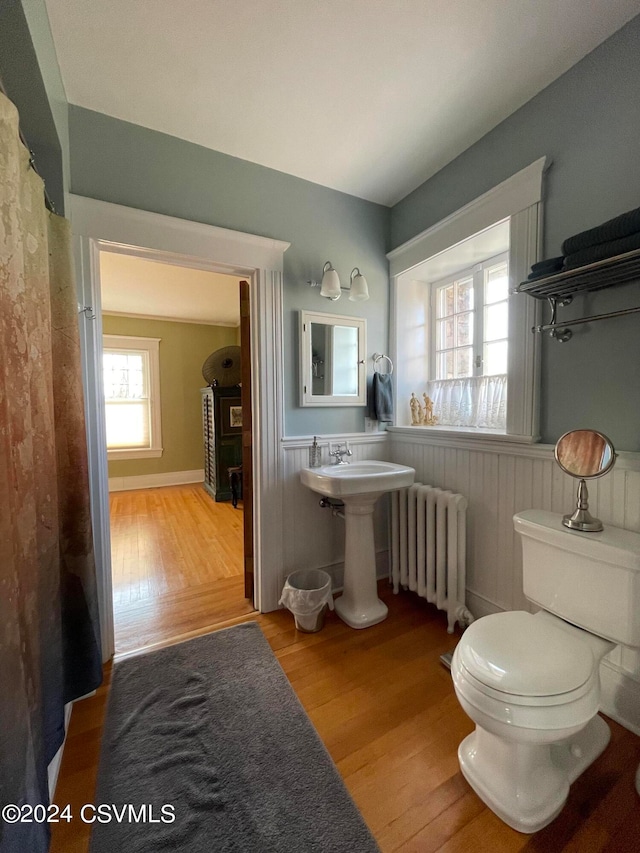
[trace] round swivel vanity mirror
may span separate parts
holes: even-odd
[[[612,442],[602,433],[592,430],[573,430],[564,434],[558,441],[555,448],[555,459],[564,472],[579,479],[576,510],[572,514],[563,516],[563,524],[570,529],[586,532],[600,532],[603,528],[602,522],[589,513],[586,479],[594,479],[607,473],[614,465],[616,456]]]

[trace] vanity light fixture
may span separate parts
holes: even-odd
[[[333,301],[339,300],[341,293],[341,287],[339,277],[331,262],[327,261],[323,267],[323,274],[321,286],[320,295]]]
[[[368,285],[365,277],[360,272],[359,268],[355,267],[350,274],[349,301],[364,301],[369,299]]]
[[[341,297],[341,291],[349,292],[349,301],[363,301],[369,299],[368,285],[365,277],[360,272],[359,268],[354,267],[350,275],[350,287],[346,288],[341,286],[338,274],[329,261],[326,261],[323,267],[323,274],[320,286],[320,295],[325,298],[335,301]],[[309,280],[308,284],[313,287],[318,287],[318,282]]]

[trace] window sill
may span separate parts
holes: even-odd
[[[518,444],[534,444],[540,441],[540,436],[507,435],[506,431],[485,429],[470,429],[465,427],[447,426],[416,426],[391,426],[387,428],[387,432],[405,435],[414,435],[423,438],[432,438],[442,440],[452,439],[468,441],[489,441]]]
[[[131,449],[107,450],[107,461],[124,460],[132,460],[150,458],[160,458],[163,453],[163,448],[135,448]]]

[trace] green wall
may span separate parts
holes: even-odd
[[[548,156],[553,163],[546,176],[544,210],[544,257],[557,256],[564,238],[640,205],[640,16],[636,18],[392,209],[391,247],[398,246],[542,156]],[[560,435],[573,428],[596,428],[609,435],[617,449],[639,451],[640,443],[640,315],[636,315],[574,327],[572,341],[563,344],[544,336],[542,349],[541,428],[543,441],[555,442]],[[640,305],[638,281],[578,298],[559,315],[568,319]]]
[[[209,354],[222,347],[239,344],[239,329],[235,328],[108,315],[103,315],[103,333],[160,338],[160,384],[163,456],[157,459],[117,460],[108,462],[109,477],[122,477],[202,469],[204,464],[200,389],[206,385],[202,375],[202,365]]]
[[[291,242],[284,258],[284,330],[285,430],[288,435],[361,431],[364,427],[365,408],[301,409],[298,405],[298,355],[297,312],[302,308],[366,318],[368,325],[368,372],[372,374],[372,352],[386,352],[388,344],[388,266],[386,255],[390,209],[301,179],[76,106],[70,106],[71,188],[73,193],[124,205]],[[331,260],[345,285],[354,266],[358,266],[368,280],[371,297],[367,302],[351,303],[345,297],[334,303],[320,297],[317,288],[312,290],[305,281],[320,278],[324,261]]]

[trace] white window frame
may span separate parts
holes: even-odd
[[[153,458],[160,458],[163,452],[162,441],[159,356],[159,347],[161,339],[145,337],[107,334],[103,334],[103,350],[115,351],[119,350],[131,352],[136,350],[145,352],[148,358],[149,380],[150,436],[150,446],[146,448],[129,448],[107,449],[107,457],[109,461],[116,460],[129,460]]]
[[[472,376],[484,376],[484,370],[484,335],[484,312],[486,307],[484,299],[485,291],[485,274],[487,269],[508,261],[508,251],[488,258],[471,267],[467,267],[438,281],[434,281],[430,286],[430,352],[428,376],[428,380],[436,380],[437,362],[437,294],[439,290],[465,278],[472,278],[474,294],[473,325],[473,341]],[[477,360],[480,355],[480,364]]]
[[[483,437],[529,443],[539,441],[539,399],[540,345],[539,336],[532,334],[532,327],[539,322],[540,306],[539,301],[513,291],[517,283],[526,279],[531,264],[539,260],[542,234],[543,176],[550,162],[543,157],[388,254],[390,269],[392,297],[391,334],[390,349],[397,368],[394,372],[395,388],[400,427],[390,429],[424,430],[433,435],[455,433],[460,437],[474,438]],[[410,319],[404,306],[424,289],[425,285],[412,274],[421,264],[505,220],[509,228],[509,277],[510,278],[507,431],[473,430],[457,427],[410,427],[407,415],[410,394],[419,392],[417,371],[403,370],[403,366],[419,360],[408,326]],[[427,322],[431,325],[430,310]]]

